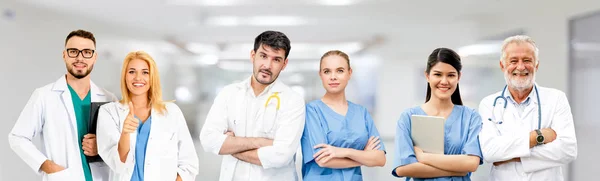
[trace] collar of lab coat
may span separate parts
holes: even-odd
[[[118,107],[121,112],[128,114],[129,112],[129,108],[128,104],[122,104],[119,102],[117,102]],[[151,108],[151,115],[153,116],[152,119],[153,124],[155,123],[153,122],[158,122],[158,113],[152,106]],[[165,110],[165,114],[166,112],[168,110]],[[167,104],[166,101],[165,104]]]
[[[276,80],[264,89],[267,91],[263,93],[266,93],[271,94],[275,92],[281,93],[284,89],[285,85],[278,80],[276,78]],[[250,82],[253,77],[251,75],[250,77],[239,83],[238,84],[237,86],[238,88],[246,90],[251,89],[251,82]],[[262,93],[261,94],[262,96]]]
[[[538,101],[537,97],[535,97],[538,92],[537,92],[534,87],[528,96],[529,97],[525,100],[527,101],[527,99],[537,105]],[[503,96],[508,100],[509,100],[514,103],[515,102],[510,92],[507,87],[507,89],[504,94]],[[540,89],[540,86],[536,83],[534,83],[534,86],[536,86],[539,92]],[[524,102],[525,104],[525,101]]]
[[[67,76],[63,75],[56,81],[52,89],[54,91],[64,91],[68,90],[67,81],[66,82],[66,77]],[[106,92],[102,89],[97,86],[96,85],[93,81],[90,80],[90,89],[92,94],[91,101],[97,101],[95,100],[96,98],[94,97],[101,96],[105,96]]]

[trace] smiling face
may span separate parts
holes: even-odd
[[[535,47],[528,43],[512,43],[507,45],[504,53],[506,58],[500,62],[500,67],[504,74],[505,79],[507,84],[510,89],[514,89],[518,91],[523,91],[528,89],[532,87],[535,81],[535,74],[539,66],[539,62],[535,58]]]
[[[69,75],[74,77],[80,79],[87,77],[91,72],[96,61],[97,55],[95,52],[95,46],[92,40],[77,36],[74,36],[67,40],[63,54],[63,59],[65,63]]]
[[[126,85],[131,95],[137,95],[135,96],[143,95],[147,95],[150,88],[150,75],[149,66],[147,62],[141,59],[134,59],[129,62],[125,78]]]
[[[432,97],[440,99],[450,99],[452,95],[455,91],[457,86],[460,79],[460,74],[452,65],[443,62],[439,62],[432,66],[430,71],[425,73],[426,78],[432,91]]]
[[[331,93],[336,94],[344,91],[351,77],[352,70],[349,66],[348,61],[344,57],[337,55],[330,55],[325,57],[321,59],[320,70],[319,75],[322,81],[323,87],[326,89],[327,93]]]

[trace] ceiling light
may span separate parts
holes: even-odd
[[[294,16],[253,16],[249,17],[227,16],[216,16],[212,17],[207,17],[204,24],[211,26],[295,26],[304,25],[309,22],[305,19],[300,17]]]
[[[345,6],[355,4],[357,0],[318,0],[319,4],[323,5],[334,6]]]
[[[243,22],[239,17],[231,16],[220,16],[216,17],[211,17],[207,18],[205,23],[208,25],[215,26],[237,26],[241,25],[241,22]]]
[[[205,54],[207,55],[203,55],[199,57],[198,56],[197,62],[202,65],[213,65],[217,64],[219,60],[218,56],[211,54]]]
[[[237,5],[241,4],[243,0],[166,0],[166,4],[173,5],[178,5],[185,6],[192,5],[211,6],[228,6]]]
[[[318,48],[318,51],[324,53],[331,50],[339,50],[345,52],[345,53],[350,55],[356,53],[364,48],[364,46],[362,43],[358,42],[348,42],[344,43],[328,44],[322,46]]]
[[[219,61],[217,66],[222,69],[230,71],[241,72],[252,72],[252,64],[248,61]]]
[[[500,53],[502,42],[494,41],[492,42],[488,42],[470,45],[461,47],[457,49],[457,53],[462,57],[465,57],[473,55],[487,55],[491,54]]]
[[[206,44],[193,43],[189,43],[185,45],[185,48],[189,51],[198,54],[214,54],[219,52],[219,50],[218,46],[214,45]]]
[[[248,23],[248,25],[257,26],[294,26],[303,25],[307,23],[308,22],[304,19],[300,17],[290,16],[253,16],[255,17],[250,17],[243,21]]]
[[[182,102],[186,102],[186,103],[191,101],[192,99],[192,95],[190,91],[187,87],[181,86],[180,86],[176,88],[175,92],[175,96],[177,100]]]

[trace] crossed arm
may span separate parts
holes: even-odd
[[[273,140],[265,138],[245,137],[235,137],[235,134],[232,132],[226,132],[227,137],[224,142],[219,153],[221,155],[230,155],[240,160],[257,165],[262,166],[262,164],[259,158],[257,149],[262,147],[269,146],[273,146]]]
[[[452,176],[464,176],[471,172],[476,171],[480,161],[480,157],[472,155],[446,155],[442,154],[424,153],[419,147],[414,147],[415,155],[417,162],[410,164],[398,167],[395,170],[396,175],[401,176],[411,177],[418,178],[428,178]]]
[[[536,130],[516,135],[500,135],[494,134],[496,131],[491,123],[484,121],[483,129],[480,135],[481,139],[481,147],[486,161],[493,162],[495,166],[510,162],[522,162],[523,168],[525,172],[532,172],[549,168],[560,166],[570,162],[577,157],[577,145],[570,106],[563,92],[558,97],[557,102],[554,104],[555,108],[552,114],[547,115],[544,119],[549,119],[550,123],[547,128],[541,129],[542,134],[545,138],[543,145],[536,145],[535,137],[537,137]],[[479,111],[483,117],[490,117],[492,108],[488,105],[481,103]]]
[[[363,150],[358,150],[350,148],[342,148],[329,145],[325,144],[319,144],[314,147],[314,149],[322,148],[318,152],[313,155],[316,163],[321,167],[332,168],[336,169],[343,168],[348,168],[360,166],[364,165],[365,166],[373,167],[378,166],[380,167],[385,165],[386,160],[384,151],[378,149],[381,147],[380,142],[378,137],[371,137]]]

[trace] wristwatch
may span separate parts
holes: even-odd
[[[544,136],[543,136],[541,131],[539,130],[540,129],[536,130],[537,135],[536,139],[537,145],[541,145],[544,144],[544,140],[545,140]]]

